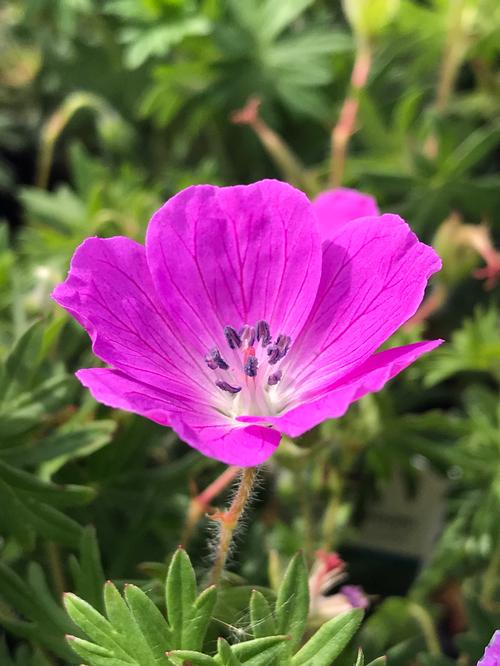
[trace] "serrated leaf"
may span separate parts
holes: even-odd
[[[104,590],[104,601],[106,612],[108,619],[116,630],[122,636],[122,644],[128,654],[133,657],[139,664],[144,663],[151,663],[154,658],[149,646],[137,624],[133,615],[116,587],[112,582],[108,581],[105,585]]]
[[[107,649],[114,657],[121,659],[126,663],[131,663],[126,651],[121,647],[122,643],[121,636],[105,618],[89,604],[75,595],[69,593],[64,595],[64,603],[67,611],[72,620],[85,632],[85,634],[103,648]]]
[[[195,574],[188,555],[183,548],[178,548],[173,557],[168,570],[166,582],[166,604],[169,623],[172,630],[172,638],[173,644],[183,649],[190,649],[191,645],[186,642],[194,639],[189,625],[193,618],[196,595],[196,581]]]
[[[89,666],[130,666],[132,662],[123,660],[113,656],[113,653],[102,646],[96,645],[86,640],[71,636],[67,636],[67,641],[70,647],[80,656],[86,661]]]
[[[363,617],[363,611],[360,609],[355,609],[344,614],[334,618],[325,623],[320,628],[299,651],[292,659],[292,666],[331,666],[336,657],[342,652],[357,631]]]
[[[275,614],[277,631],[281,634],[291,634],[290,648],[293,652],[299,645],[307,623],[309,608],[308,571],[303,553],[298,553],[291,559],[278,592],[275,609]]]
[[[262,593],[257,590],[253,590],[250,600],[250,610],[251,626],[255,637],[260,638],[268,636],[274,636],[277,632],[276,622],[273,615],[271,607],[267,600]]]

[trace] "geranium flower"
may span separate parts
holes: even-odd
[[[347,188],[337,188],[322,192],[317,196],[313,202],[314,209],[317,219],[320,235],[324,238],[329,238],[332,233],[336,232],[345,224],[357,218],[369,216],[376,216],[380,215],[378,206],[374,198],[369,195]]]
[[[321,236],[313,207],[304,194],[285,183],[268,180],[245,186],[219,188],[207,185],[187,188],[165,203],[149,222],[145,246],[123,237],[87,239],[75,252],[67,280],[56,288],[52,297],[78,320],[92,338],[94,354],[111,367],[79,370],[76,377],[103,404],[137,413],[175,430],[179,437],[204,454],[232,465],[251,466],[264,462],[279,445],[281,432],[295,438],[326,419],[342,416],[352,402],[378,389],[422,354],[436,347],[441,341],[421,342],[376,353],[381,344],[412,316],[421,302],[428,277],[441,266],[436,252],[419,241],[402,219],[394,215],[362,217]]]
[[[485,650],[484,655],[478,663],[478,666],[500,666],[500,631],[496,631],[493,636],[489,644]]]

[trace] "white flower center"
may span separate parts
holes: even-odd
[[[241,415],[274,415],[280,410],[282,401],[279,394],[279,384],[282,378],[282,371],[278,366],[289,350],[292,338],[281,332],[273,343],[269,324],[261,319],[255,326],[245,324],[238,333],[232,326],[225,326],[224,333],[228,347],[222,352],[217,348],[213,348],[204,357],[208,367],[215,372],[215,383],[220,391],[220,410],[227,415],[234,418]]]

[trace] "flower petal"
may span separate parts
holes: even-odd
[[[99,368],[79,370],[76,374],[81,383],[88,388],[96,400],[108,406],[139,414],[160,424],[172,426],[182,440],[205,455],[228,464],[243,466],[254,466],[262,463],[270,457],[280,442],[280,433],[272,428],[255,425],[233,427],[229,421],[210,407],[179,395],[170,393],[140,382],[117,370]]]
[[[350,404],[368,393],[378,391],[391,379],[407,367],[423,354],[432,350],[441,344],[442,340],[420,342],[401,347],[390,349],[373,355],[361,365],[342,378],[335,384],[322,396],[310,402],[303,403],[280,416],[268,418],[243,416],[238,419],[243,422],[252,423],[268,423],[273,425],[282,432],[295,438],[327,419],[340,417],[346,412]]]
[[[168,318],[156,294],[146,261],[145,247],[123,236],[107,239],[89,238],[77,248],[71,262],[71,266],[67,279],[54,290],[53,298],[76,318],[88,332],[93,342],[93,351],[99,358],[140,381],[154,385],[169,391],[177,391],[193,395],[205,394],[208,374],[202,358],[195,355],[177,338],[175,327]]]
[[[280,181],[263,181],[251,185],[221,188],[210,186],[194,186],[183,191],[168,201],[153,217],[148,228],[146,243],[148,262],[156,288],[170,317],[177,322],[178,334],[203,353],[213,345],[224,345],[223,326],[230,325],[237,327],[263,319],[270,323],[273,336],[283,332],[293,337],[299,332],[313,303],[321,272],[321,248],[311,205],[303,193]]]
[[[338,188],[320,193],[317,198],[313,201],[313,206],[318,222],[318,227],[322,240],[330,239],[337,232],[340,227],[356,218],[379,215],[379,210],[376,202],[374,198],[368,195],[352,189],[344,188]]]
[[[333,239],[323,244],[323,271],[315,303],[301,335],[292,347],[283,368],[284,386],[288,400],[298,395],[311,397],[311,391],[321,391],[341,376],[367,359],[408,319],[415,313],[423,297],[428,278],[441,267],[440,259],[432,248],[420,242],[405,222],[396,215],[384,215],[377,217],[359,218],[342,227]]]
[[[495,666],[499,663],[500,657],[500,631],[495,631],[488,645],[485,649],[484,655],[483,656],[478,663],[477,666]]]

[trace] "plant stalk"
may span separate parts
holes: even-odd
[[[219,476],[203,491],[192,498],[188,512],[181,542],[185,546],[189,541],[197,524],[201,518],[209,509],[212,501],[218,495],[232,482],[239,472],[239,468],[234,466],[230,466]]]
[[[220,581],[230,550],[235,530],[243,514],[251,494],[256,477],[257,468],[242,468],[239,485],[228,510],[224,512],[218,512],[210,517],[220,523],[219,541],[213,566],[210,577],[210,582],[213,586]]]
[[[348,147],[355,129],[361,91],[365,88],[372,65],[372,48],[367,40],[358,40],[354,65],[351,76],[349,91],[343,103],[338,121],[332,131],[331,138],[331,152],[330,181],[331,187],[336,188],[342,184]]]

